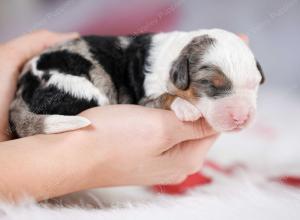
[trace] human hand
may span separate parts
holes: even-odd
[[[93,124],[83,129],[51,135],[37,135],[0,143],[0,161],[2,165],[0,169],[0,200],[19,201],[27,195],[40,201],[78,191],[99,187],[129,185],[147,185],[177,183],[182,181],[187,176],[197,171],[201,168],[205,155],[216,139],[217,135],[202,119],[196,122],[182,122],[178,120],[173,112],[159,109],[153,109],[135,105],[110,105],[86,110],[80,114],[89,119]]]
[[[81,156],[78,162],[83,168],[88,167],[90,175],[89,182],[89,188],[108,186],[131,185],[146,185],[159,184],[178,183],[182,181],[189,175],[198,171],[201,167],[207,152],[216,139],[217,135],[203,119],[193,122],[182,122],[178,120],[173,112],[164,110],[154,109],[139,106],[129,105],[114,105],[90,109],[79,114],[89,119],[93,125],[81,130],[74,131],[70,134],[72,137],[74,146],[80,147]]]
[[[61,42],[75,38],[79,36],[77,33],[69,33],[65,34],[55,33],[47,31],[38,31],[23,36],[15,39],[3,44],[0,44],[0,80],[1,84],[0,89],[0,107],[1,105],[0,114],[0,141],[4,141],[9,139],[8,128],[8,118],[9,106],[12,100],[15,93],[16,87],[17,78],[21,68],[26,61],[38,54],[48,47],[60,42]]]

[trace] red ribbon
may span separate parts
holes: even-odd
[[[157,192],[169,194],[180,194],[184,193],[189,189],[194,187],[208,184],[212,183],[212,178],[207,176],[202,173],[199,172],[192,175],[188,176],[186,180],[179,184],[163,185],[159,185],[153,186],[153,190]],[[223,167],[216,163],[212,161],[206,161],[204,165],[204,166],[224,174],[225,175],[231,175],[238,169],[247,169],[246,165],[240,164],[235,164],[230,166],[224,167]],[[298,176],[282,176],[278,177],[272,178],[270,180],[274,181],[279,182],[286,185],[296,187],[300,187],[300,177]]]

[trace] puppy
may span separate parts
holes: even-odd
[[[10,126],[13,133],[18,137],[22,137],[42,133],[47,134],[63,132],[88,126],[90,122],[86,118],[76,115],[89,108],[114,104],[136,104],[152,107],[172,110],[181,121],[193,121],[203,116],[216,131],[232,131],[239,130],[247,126],[254,118],[256,107],[256,101],[259,84],[264,81],[262,70],[248,46],[235,34],[218,29],[187,32],[176,32],[152,34],[144,34],[136,36],[87,36],[55,46],[29,61],[25,66],[20,76],[16,96],[11,105],[10,114]]]

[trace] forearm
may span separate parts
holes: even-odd
[[[0,112],[0,142],[9,140],[11,135],[11,133],[9,127],[9,119],[8,121],[9,115],[9,107],[11,102],[13,98],[14,97],[10,95],[10,90],[11,88],[17,86],[13,84],[7,84],[3,86],[1,86],[0,91],[1,94],[7,97],[6,99],[0,99],[0,107],[1,105]],[[4,82],[3,81],[0,75],[0,82]]]
[[[38,200],[42,200],[81,190],[89,188],[91,179],[89,173],[93,163],[85,150],[78,144],[74,144],[73,140],[72,133],[64,133],[66,134],[48,135],[41,135],[0,143],[0,195],[1,200],[17,201],[25,196],[29,196]]]
[[[17,63],[17,58],[12,54],[12,50],[8,48],[8,46],[3,47],[5,46],[0,45],[0,83],[1,81],[0,94],[6,98],[1,98],[0,101],[0,141],[4,141],[8,140],[10,136],[8,128],[9,108],[11,102],[13,98],[14,94],[15,93],[11,91],[15,91],[17,79],[19,71],[20,64]]]

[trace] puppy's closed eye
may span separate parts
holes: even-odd
[[[200,79],[200,84],[205,85],[209,85],[211,82],[210,81],[206,79],[202,79],[201,81]]]
[[[226,82],[226,78],[222,75],[218,74],[219,75],[215,75],[211,81],[213,86],[217,88],[220,88],[225,86]]]
[[[216,89],[224,87],[226,83],[225,79],[224,79],[221,77],[216,77],[212,79],[202,79],[198,82],[202,85],[205,86],[209,86],[214,89]]]
[[[199,81],[201,85],[209,85],[215,88],[217,88],[224,87],[226,83],[227,80],[224,73],[218,68],[214,66],[210,65],[204,65],[199,68],[200,73],[201,72],[204,72],[200,74],[203,78],[202,77]]]
[[[200,71],[206,70],[210,70],[211,68],[211,67],[207,65],[204,65],[200,67],[199,70]]]
[[[200,78],[196,79],[195,79],[194,83],[192,82],[193,87],[196,87],[192,90],[197,92],[194,93],[199,97],[203,96],[203,95],[214,98],[226,95],[229,93],[232,87],[232,83],[231,82],[226,76],[217,66],[211,65],[204,65],[197,69],[199,71],[197,75]]]

